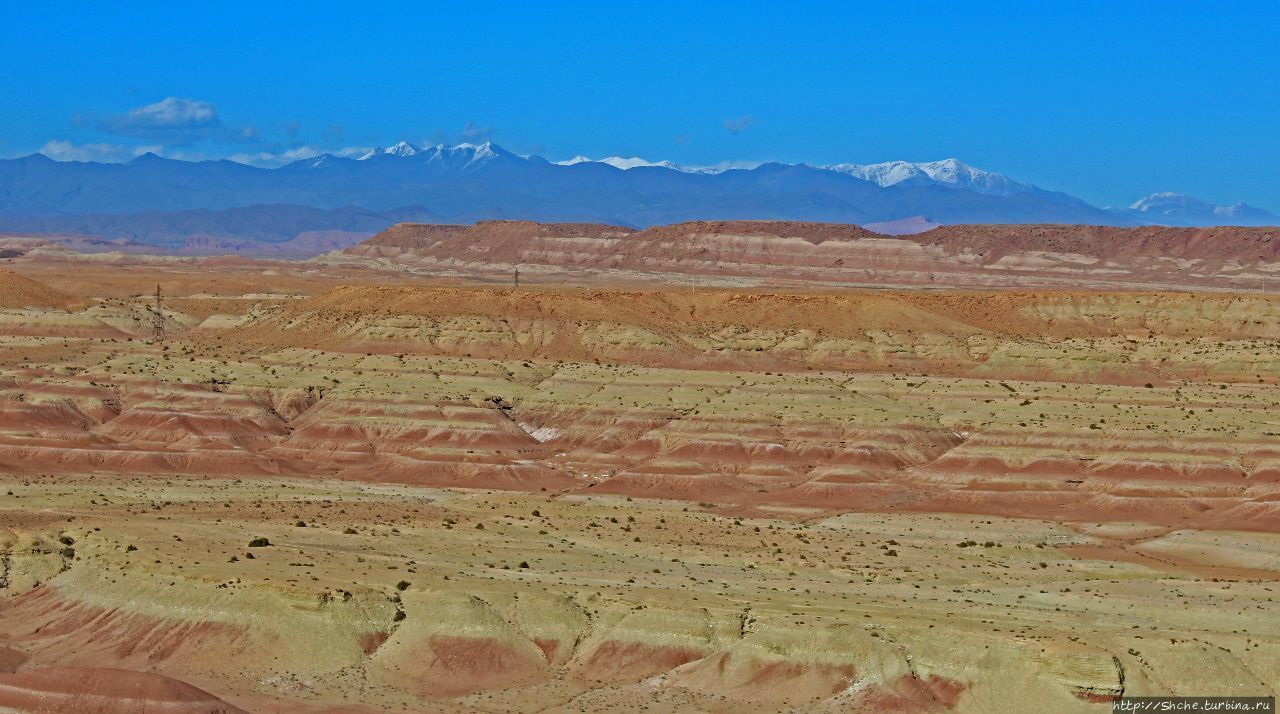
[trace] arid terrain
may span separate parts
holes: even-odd
[[[74,252],[33,238],[0,240],[0,711],[319,712],[700,711],[1107,712],[1118,695],[1276,695],[1280,673],[1280,230],[955,225],[895,238],[848,226],[752,222],[683,224],[639,231],[596,225],[493,222],[469,227],[398,225],[357,246],[302,262]],[[163,340],[155,334],[155,286],[162,290]]]

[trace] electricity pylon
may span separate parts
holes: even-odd
[[[165,340],[164,316],[162,310],[162,296],[160,287],[157,283],[155,295],[155,303],[152,308],[153,316],[153,340],[158,342]]]

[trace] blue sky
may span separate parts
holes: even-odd
[[[41,151],[62,156],[122,160],[145,148],[187,158],[232,156],[266,163],[315,151],[395,143],[491,139],[507,148],[557,159],[624,155],[702,166],[737,160],[823,163],[956,158],[1103,205],[1125,204],[1155,190],[1179,191],[1217,202],[1242,201],[1280,211],[1280,3],[1101,2],[661,3],[330,3],[300,3],[8,3],[0,29],[0,157]]]

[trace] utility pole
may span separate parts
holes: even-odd
[[[160,285],[157,283],[155,295],[155,303],[153,309],[153,340],[159,342],[165,339],[164,317],[162,310],[162,297]]]
[[[514,267],[514,287],[519,288],[519,269],[518,265]]]

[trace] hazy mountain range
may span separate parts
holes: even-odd
[[[1280,217],[1248,205],[1216,206],[1177,194],[1157,193],[1121,209],[1096,207],[1072,196],[971,167],[954,159],[927,163],[835,164],[824,166],[772,163],[742,168],[688,167],[636,158],[574,159],[561,162],[514,154],[492,143],[419,147],[404,142],[351,158],[323,154],[270,170],[228,161],[185,162],[146,154],[124,164],[55,161],[40,154],[0,162],[0,231],[11,233],[70,234],[174,248],[286,242],[305,234],[326,233],[325,246],[344,235],[350,242],[400,221],[463,223],[496,218],[610,223],[638,227],[700,219],[782,219],[899,226],[966,223],[1074,223],[1116,225],[1277,225]]]

